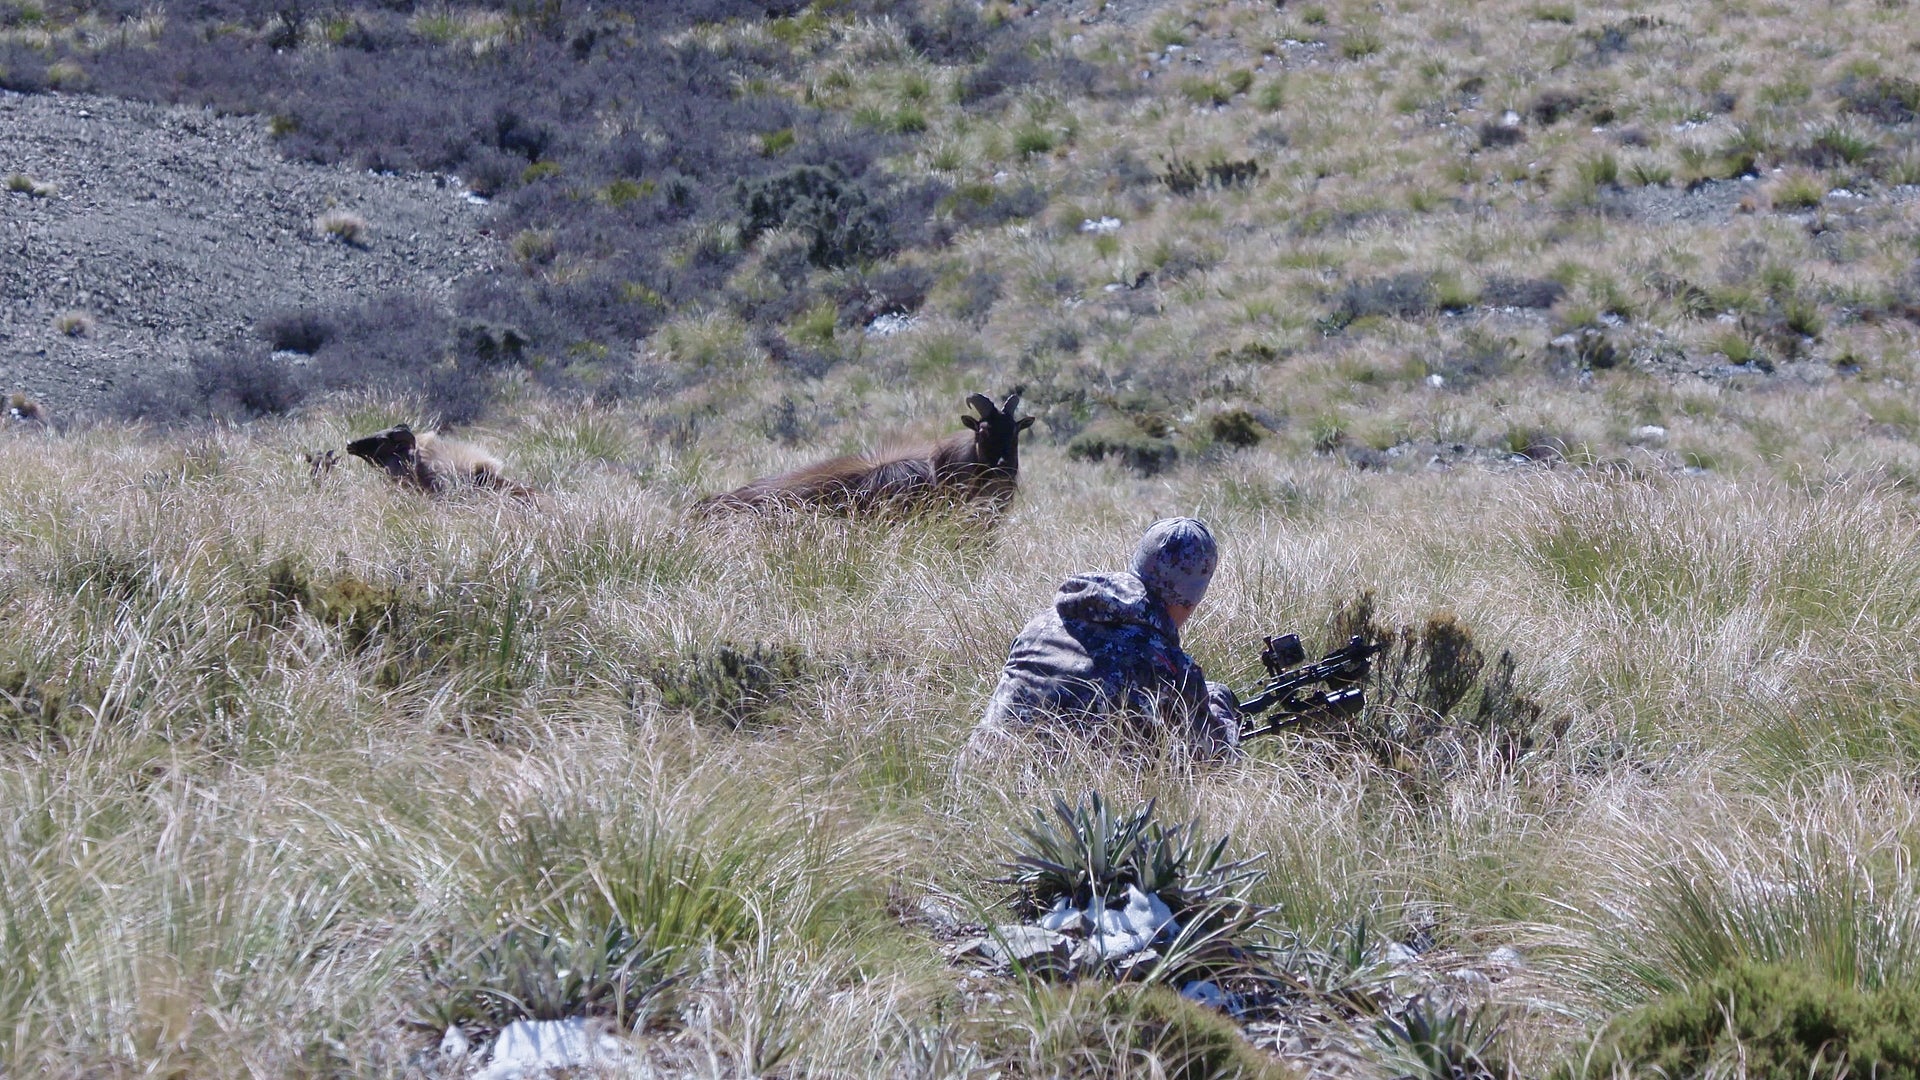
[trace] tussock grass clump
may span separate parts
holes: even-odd
[[[1864,992],[1805,969],[1745,961],[1613,1021],[1599,1047],[1571,1075],[1701,1075],[1736,1067],[1749,1075],[1794,1076],[1837,1074],[1909,1077],[1920,1074],[1920,993],[1908,984]]]
[[[313,225],[314,233],[322,239],[336,241],[351,247],[362,247],[368,239],[369,227],[365,218],[351,211],[339,210],[330,210],[314,218]]]
[[[77,338],[91,336],[96,328],[96,322],[92,315],[82,310],[71,309],[58,314],[54,320],[54,329],[64,336]]]
[[[1012,1006],[1003,1006],[986,1018],[986,1048],[995,1058],[1075,1079],[1168,1077],[1180,1080],[1289,1080],[1299,1074],[1247,1043],[1231,1019],[1185,999],[1168,987],[1094,984],[1077,984],[1063,987],[1036,987]]]
[[[36,180],[24,173],[16,172],[7,176],[6,189],[11,192],[28,195],[35,198],[47,198],[57,194],[57,188],[53,183]]]

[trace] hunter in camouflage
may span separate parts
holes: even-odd
[[[1130,572],[1076,574],[1061,584],[1051,606],[1036,615],[1016,637],[980,727],[983,737],[1031,725],[1060,724],[1084,733],[1171,732],[1206,754],[1229,754],[1237,750],[1239,710],[1230,689],[1207,682],[1201,669],[1180,647],[1180,629],[1204,596],[1218,562],[1217,545],[1206,526],[1194,518],[1172,518],[1151,525],[1137,547]]]

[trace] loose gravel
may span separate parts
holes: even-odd
[[[116,385],[135,374],[239,343],[255,334],[261,318],[294,308],[352,306],[395,291],[446,301],[461,278],[492,272],[506,255],[488,229],[489,211],[450,176],[384,175],[285,160],[275,151],[266,119],[76,95],[0,93],[0,276],[0,393],[23,388],[65,415],[99,406]],[[357,216],[366,226],[350,244],[319,231],[315,221],[332,210]]]

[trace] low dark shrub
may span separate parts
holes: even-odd
[[[1438,307],[1438,290],[1431,274],[1409,270],[1389,277],[1357,280],[1346,285],[1334,299],[1327,323],[1334,329],[1343,328],[1362,317],[1415,317],[1433,313]]]
[[[1518,367],[1524,355],[1516,338],[1498,336],[1478,328],[1468,328],[1454,347],[1448,350],[1437,369],[1449,385],[1459,389],[1505,375]]]
[[[1205,165],[1199,165],[1176,154],[1167,159],[1165,171],[1159,175],[1163,183],[1176,195],[1187,196],[1204,189],[1222,189],[1250,184],[1262,177],[1265,172],[1255,159],[1233,160],[1218,159]]]
[[[993,30],[981,16],[975,5],[957,1],[941,7],[927,16],[917,15],[908,19],[905,29],[909,45],[928,59],[939,64],[975,63],[985,55]]]
[[[1920,1077],[1920,986],[1897,985],[1864,991],[1815,971],[1748,961],[1613,1020],[1592,1056],[1564,1071],[1566,1076],[1609,1077],[1622,1065],[1637,1075],[1702,1076],[1736,1055],[1745,1076],[1795,1078],[1819,1075]]]
[[[1542,89],[1528,105],[1526,112],[1535,122],[1543,126],[1550,126],[1586,107],[1591,101],[1590,95],[1584,91],[1561,87]]]
[[[1539,309],[1551,308],[1566,295],[1566,286],[1550,279],[1536,278],[1513,278],[1496,275],[1487,279],[1481,291],[1480,302],[1485,306]]]
[[[855,278],[839,291],[837,296],[839,324],[847,327],[864,326],[883,314],[912,314],[923,306],[934,283],[934,273],[920,265],[891,268]]]
[[[530,120],[511,107],[501,106],[495,109],[491,124],[491,145],[504,152],[523,158],[529,163],[541,160],[554,139],[553,132],[544,124]]]
[[[958,318],[970,321],[984,320],[990,313],[1002,294],[1003,283],[1000,275],[992,270],[977,269],[969,271],[957,284],[954,290],[955,298],[951,313]]]
[[[788,696],[813,679],[813,666],[805,652],[796,646],[756,644],[747,649],[723,641],[710,649],[696,649],[681,658],[656,667],[650,676],[666,708],[691,714],[696,720],[738,730],[776,725],[789,714]]]
[[[1503,760],[1514,761],[1562,729],[1545,723],[1543,706],[1516,685],[1517,663],[1505,650],[1489,664],[1469,628],[1450,612],[1435,613],[1423,625],[1391,628],[1375,621],[1375,599],[1369,590],[1337,612],[1331,622],[1329,640],[1343,643],[1356,634],[1383,645],[1367,692],[1368,706],[1359,719],[1339,730],[1323,733],[1335,743],[1345,743],[1418,781],[1444,771],[1452,754],[1448,744],[1477,740]]]
[[[1043,188],[1030,183],[1003,186],[989,183],[973,183],[960,186],[939,202],[939,210],[951,215],[958,225],[976,228],[990,228],[1012,221],[1032,217],[1046,207],[1049,198]]]
[[[243,419],[286,413],[299,404],[307,394],[299,372],[284,362],[257,351],[238,350],[199,357],[192,365],[195,390],[206,403],[211,415]]]
[[[1839,84],[1838,93],[1847,110],[1885,124],[1906,124],[1920,117],[1920,82],[1899,76],[1882,76],[1870,77],[1848,76]]]
[[[1109,415],[1090,424],[1068,442],[1067,451],[1071,459],[1096,462],[1112,459],[1143,475],[1153,475],[1174,464],[1178,458],[1178,448],[1162,431],[1156,432],[1133,417]]]
[[[1288,353],[1281,349],[1263,342],[1249,342],[1231,349],[1217,350],[1213,357],[1216,362],[1262,365],[1276,363],[1286,358]]]
[[[211,418],[241,421],[288,412],[304,400],[308,389],[303,373],[262,351],[241,348],[196,356],[185,369],[148,373],[124,385],[107,403],[107,412],[120,418],[168,424]]]
[[[318,311],[304,309],[271,315],[261,321],[256,329],[274,351],[288,351],[311,355],[318,352],[335,334],[336,328],[332,320]]]
[[[884,253],[888,240],[885,217],[878,211],[865,191],[838,168],[802,164],[783,173],[752,181],[742,180],[735,186],[736,200],[743,214],[743,230],[749,242],[768,230],[783,227],[797,229],[809,237],[809,261],[822,268],[834,268]]]
[[[1265,425],[1250,412],[1244,409],[1231,409],[1216,414],[1208,420],[1208,433],[1215,442],[1228,446],[1242,448],[1254,446],[1263,440],[1266,432]]]
[[[499,196],[518,184],[525,163],[512,155],[493,147],[476,147],[466,155],[462,172],[467,188],[475,194],[490,198]]]
[[[1496,149],[1516,145],[1525,141],[1526,137],[1524,129],[1518,124],[1509,124],[1490,119],[1482,122],[1477,128],[1478,144],[1482,149]]]
[[[782,371],[803,379],[816,379],[825,375],[833,366],[838,358],[823,351],[796,344],[776,330],[764,329],[755,338],[756,342],[767,353],[769,361]]]
[[[1039,80],[1043,74],[1039,65],[1021,49],[1012,48],[996,52],[962,78],[956,96],[961,105],[973,105],[990,99],[1004,92]]]
[[[1642,24],[1627,20],[1590,28],[1581,32],[1581,38],[1588,44],[1591,55],[1596,62],[1607,63],[1631,51],[1635,34],[1646,27]]]

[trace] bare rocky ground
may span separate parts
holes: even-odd
[[[0,178],[23,177],[0,191],[0,393],[22,388],[65,415],[95,407],[128,376],[235,343],[253,334],[260,318],[291,309],[361,303],[398,290],[444,299],[461,278],[492,270],[501,248],[487,231],[488,212],[449,177],[382,175],[284,160],[272,145],[267,120],[85,96],[0,94]],[[316,218],[333,209],[358,216],[366,225],[357,243],[346,243],[317,231]],[[10,190],[31,181],[41,192]]]

